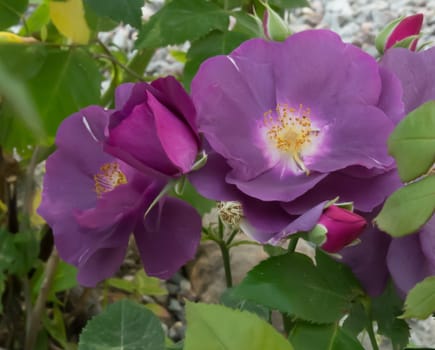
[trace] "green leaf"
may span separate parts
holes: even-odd
[[[235,290],[237,296],[266,306],[297,317],[301,319],[318,323],[330,323],[338,320],[350,309],[352,301],[363,293],[359,284],[348,267],[335,261],[324,253],[317,251],[317,266],[315,266],[310,258],[302,254],[296,253],[272,257],[262,262],[251,270],[247,276]]]
[[[410,181],[426,173],[434,163],[435,159],[435,101],[429,101],[407,115],[397,126],[389,138],[388,143],[389,152],[396,160],[400,177],[405,182]]]
[[[96,63],[88,54],[80,49],[63,50],[59,49],[51,49],[46,52],[42,63],[38,61],[38,67],[30,69],[33,75],[25,82],[30,94],[30,98],[20,100],[21,104],[33,102],[39,113],[43,130],[50,138],[54,136],[61,121],[71,114],[86,106],[99,103],[100,97],[100,83],[102,78]],[[29,145],[38,141],[33,132],[29,132],[29,128],[16,118],[16,112],[6,102],[0,112],[0,143],[8,149],[15,147],[19,149],[24,149]],[[21,55],[17,60],[26,60]]]
[[[235,310],[219,305],[196,304],[188,302],[186,306],[187,330],[184,346],[184,350],[262,350],[268,349],[279,350],[291,350],[293,349],[290,343],[269,324],[255,315],[248,312]]]
[[[118,278],[110,278],[105,281],[109,286],[132,293],[135,293],[139,295],[166,295],[168,294],[167,290],[163,287],[160,279],[153,277],[147,276],[142,268],[134,276],[133,280],[129,280]]]
[[[409,335],[409,326],[403,319],[396,318],[402,314],[403,302],[397,294],[395,289],[392,283],[390,283],[382,295],[374,299],[373,298],[372,307],[373,319],[378,323],[378,333],[379,333],[391,339],[393,346],[393,350],[402,350],[408,343]]]
[[[379,229],[388,233],[394,237],[399,237],[411,234],[417,231],[432,217],[435,207],[435,175],[430,175],[415,183],[412,183],[394,192],[386,201],[380,213],[374,220]]]
[[[84,5],[85,17],[90,29],[93,31],[92,36],[95,37],[98,35],[98,32],[110,31],[117,27],[119,23],[110,18],[105,16],[101,16],[97,15],[91,7],[85,2]]]
[[[84,330],[80,336],[79,345],[79,350],[165,350],[165,338],[163,330],[159,320],[154,314],[142,305],[128,300],[122,300],[122,301],[109,305],[105,311],[88,322]]]
[[[164,287],[161,280],[157,278],[146,275],[144,269],[140,269],[136,274],[134,278],[135,287],[138,293],[142,295],[152,295],[159,296],[168,294],[167,290]]]
[[[33,140],[39,140],[44,138],[45,134],[42,123],[38,114],[35,106],[31,99],[29,92],[23,82],[15,78],[4,66],[2,60],[0,60],[0,144],[6,148],[10,145],[9,150],[16,144],[8,144],[7,140],[13,137],[8,133],[12,131],[7,126],[12,122],[10,118],[7,117],[7,113],[14,116],[13,122],[25,129],[30,134]]]
[[[367,315],[363,306],[360,302],[354,302],[351,308],[348,316],[345,320],[343,324],[343,328],[350,334],[354,336],[358,336],[365,328],[369,321]]]
[[[276,246],[267,244],[263,244],[262,246],[265,253],[266,253],[270,256],[277,256],[281,255],[289,253],[288,252],[288,250],[279,246]]]
[[[309,2],[306,0],[269,0],[268,3],[273,6],[277,7],[281,9],[288,9],[302,7],[309,7]]]
[[[224,31],[228,28],[229,22],[229,17],[227,13],[214,3],[201,0],[177,0],[168,3],[159,11],[151,17],[149,21],[140,29],[139,37],[136,42],[137,48],[155,48],[167,45],[176,44],[180,44],[188,40],[194,41],[210,32],[211,30],[216,29]]]
[[[144,0],[107,0],[103,1],[99,0],[84,0],[85,4],[89,5],[90,8],[99,16],[108,17],[115,21],[119,22],[123,22],[125,24],[130,24],[135,27],[139,28],[141,24],[142,13],[141,9],[144,5]]]
[[[50,20],[50,16],[48,3],[43,3],[37,7],[26,20],[26,27],[22,27],[19,33],[24,36],[27,35],[34,35],[39,33],[41,34],[39,36],[42,40],[42,34],[40,33],[44,27],[48,24]]]
[[[188,180],[187,182],[186,180],[183,193],[176,197],[178,197],[189,203],[202,215],[211,211],[212,208],[216,206],[216,202],[205,198],[200,195]],[[175,197],[175,192],[174,195]]]
[[[9,272],[10,272],[19,276],[24,276],[31,270],[35,263],[38,257],[39,251],[39,242],[35,236],[34,232],[20,232],[12,236],[15,251],[14,256],[14,261],[9,268]]]
[[[55,294],[72,288],[78,285],[77,278],[77,268],[61,260],[58,264],[56,268],[55,274],[53,280],[48,297],[49,301],[53,301],[57,300]],[[34,279],[34,283],[32,289],[33,296],[35,299],[40,290],[44,277],[43,269],[39,269]]]
[[[39,71],[45,62],[47,55],[47,50],[45,46],[41,44],[21,45],[23,44],[0,44],[0,62],[10,75],[15,79],[24,82],[34,77]]]
[[[51,292],[52,294],[70,289],[78,285],[77,278],[77,272],[78,274],[77,268],[63,261],[59,261],[56,271],[51,287]]]
[[[305,350],[309,349],[322,350],[365,350],[356,338],[349,334],[343,329],[336,324],[316,325],[301,321],[296,323],[289,336],[289,340],[293,345],[295,350]]]
[[[64,320],[63,318],[63,314],[59,307],[55,305],[51,311],[51,318],[49,318],[47,314],[43,315],[42,321],[44,328],[50,335],[54,339],[61,345],[63,349],[69,349],[69,345],[68,343]]]
[[[227,31],[223,32],[219,31],[213,31],[203,38],[192,43],[192,45],[187,54],[187,62],[184,69],[183,82],[186,87],[190,85],[190,83],[202,62],[209,57],[224,54],[228,54],[246,40],[250,38],[248,34],[236,32],[231,32]]]
[[[213,0],[213,2],[217,3],[219,6],[223,8],[228,10],[240,7],[242,6],[244,0]]]
[[[17,257],[17,253],[14,246],[13,239],[13,235],[8,232],[0,227],[0,271],[7,271],[14,262]]]
[[[33,266],[37,258],[39,251],[39,246],[38,242],[32,233],[24,233],[10,234],[9,232],[0,229],[0,271],[4,271],[21,276],[26,275]]]
[[[405,311],[402,316],[404,318],[412,318],[425,319],[431,315],[435,310],[435,276],[430,276],[432,277],[428,277],[421,282],[417,284],[409,291],[405,301]]]
[[[38,334],[35,345],[34,346],[34,350],[45,350],[49,348],[49,337],[47,332],[45,329],[41,329]]]
[[[5,291],[5,281],[7,274],[14,274],[20,277],[26,275],[33,266],[38,255],[38,245],[32,234],[22,233],[12,234],[0,227],[0,299]],[[0,303],[0,314],[2,311],[3,304]]]
[[[41,69],[38,73],[30,82],[30,87],[34,98],[37,103],[40,113],[44,120],[47,131],[52,135],[56,133],[59,122],[69,115],[88,105],[97,104],[100,99],[100,86],[102,78],[94,59],[82,50],[73,49],[68,51],[53,50],[49,53]]]
[[[23,13],[27,8],[28,0],[0,0],[0,30],[5,29],[19,22]]]
[[[238,32],[246,34],[251,38],[258,37],[263,38],[264,36],[262,21],[257,17],[243,11],[235,11],[237,12],[232,12],[232,16],[234,16],[236,20],[236,23],[233,29],[234,32]]]
[[[110,287],[118,289],[129,293],[133,293],[135,291],[135,287],[134,286],[133,281],[120,278],[110,278],[106,280],[105,279],[105,284]]]
[[[237,309],[241,311],[247,311],[255,314],[266,321],[269,321],[270,317],[270,310],[264,306],[255,303],[250,301],[238,298],[234,293],[233,288],[227,288],[220,297],[220,301],[222,305],[229,307],[233,309]]]
[[[166,346],[166,350],[183,350],[184,342],[182,341],[179,342],[174,344],[167,344]]]
[[[328,254],[322,250],[318,249],[316,251],[316,267],[319,273],[326,277],[329,283],[333,286],[333,290],[343,295],[347,294],[352,297],[352,301],[365,294],[360,284],[348,266],[335,260]],[[348,312],[351,306],[349,303],[346,308]]]

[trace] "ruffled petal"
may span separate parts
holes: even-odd
[[[339,196],[339,202],[353,202],[356,209],[365,212],[369,212],[381,204],[389,195],[402,186],[402,183],[395,168],[383,174],[373,176],[367,176],[367,171],[356,167],[352,167],[340,172],[335,172],[329,175],[319,183],[311,190],[305,194],[291,202],[283,204],[283,207],[290,213],[295,215],[300,214],[317,203],[327,200],[331,200]]]
[[[168,77],[157,79],[152,82],[151,86],[161,93],[157,95],[157,96],[161,103],[177,114],[190,126],[191,130],[195,135],[198,144],[199,146],[199,138],[197,135],[197,125],[195,108],[191,99],[180,83],[172,76],[168,76]]]
[[[355,46],[343,43],[340,37],[334,32],[327,30],[308,30],[291,35],[282,45],[278,46],[276,51],[271,50],[269,57],[273,64],[276,80],[276,90],[278,102],[286,102],[295,106],[301,104],[314,110],[318,106],[331,106],[335,104],[360,104],[373,105],[377,103],[381,89],[381,82],[376,60],[371,56]],[[327,117],[333,119],[340,117],[336,115],[330,115]],[[244,50],[242,45],[238,52]]]
[[[210,152],[208,156],[206,164],[199,170],[189,174],[189,179],[198,192],[203,196],[207,198],[219,201],[227,201],[236,200],[240,197],[239,192],[235,186],[228,184],[225,180],[226,175],[230,168],[224,158],[215,152]]]
[[[395,125],[402,120],[405,115],[405,106],[403,102],[403,89],[400,81],[397,76],[387,69],[381,66],[379,71],[381,76],[382,82],[382,90],[380,98],[377,106],[392,120]]]
[[[293,176],[292,171],[288,169],[283,165],[281,169],[277,166],[249,181],[244,181],[232,175],[232,173],[228,174],[226,180],[228,183],[233,184],[241,191],[247,195],[256,198],[267,201],[290,201],[300,196],[315,186],[320,181],[327,176],[327,174],[313,173],[309,175],[302,173],[296,176]]]
[[[387,50],[382,59],[380,65],[394,73],[399,79],[402,85],[403,93],[403,99],[405,107],[405,115],[418,107],[428,101],[435,99],[435,84],[432,83],[435,79],[435,65],[433,64],[435,57],[435,48],[419,52],[413,52],[407,49],[399,48],[392,48]]]
[[[362,166],[368,168],[383,168],[385,169],[393,163],[393,159],[388,155],[387,148],[387,140],[394,127],[393,122],[380,110],[374,106],[341,104],[331,109],[327,114],[331,114],[329,123],[324,125],[320,130],[319,134],[320,140],[316,150],[302,160],[306,167],[310,170],[324,173],[336,171],[351,166]]]
[[[265,112],[276,107],[276,102],[274,96],[272,71],[269,65],[259,65],[227,56],[217,56],[206,61],[201,67],[192,83],[192,97],[198,113],[198,126],[213,149],[227,159],[234,170],[245,179],[249,179],[269,169],[277,161],[270,158],[266,151],[261,128]]]
[[[138,247],[145,270],[148,275],[165,279],[171,276],[184,264],[189,260],[193,258],[200,240],[202,226],[200,217],[196,210],[188,204],[178,199],[172,198],[166,198],[156,207],[151,211],[145,219],[139,221],[134,230],[135,239]]]
[[[409,290],[415,286],[415,284],[421,281],[428,276],[435,272],[422,251],[419,234],[413,234],[405,237],[393,239],[389,248],[387,256],[387,262],[390,273],[396,286],[403,296],[405,296]]]
[[[56,247],[62,259],[78,268],[78,280],[80,284],[91,287],[95,286],[100,281],[111,276],[117,271],[123,260],[128,243],[128,239],[132,228],[128,221],[121,221],[114,223],[111,227],[106,227],[102,230],[94,229],[87,229],[79,226],[72,214],[64,217],[62,221],[58,221],[52,226]]]
[[[178,168],[179,172],[184,173],[190,171],[197,155],[199,147],[197,135],[189,128],[187,126],[185,122],[181,120],[175,115],[164,105],[159,102],[153,95],[149,94],[148,99],[148,104],[154,117],[154,121],[158,138],[165,154],[172,163]]]
[[[132,166],[137,167],[141,170],[144,168],[149,168],[161,173],[168,175],[178,174],[178,170],[168,157],[161,144],[156,131],[155,119],[151,109],[147,104],[141,104],[135,106],[129,115],[125,117],[120,114],[112,116],[111,124],[108,138],[106,142],[105,150],[118,157]]]
[[[365,289],[370,296],[379,296],[384,290],[389,277],[389,273],[385,257],[387,253],[389,245],[391,241],[391,237],[384,233],[376,229],[373,225],[369,225],[367,229],[360,236],[361,241],[358,245],[342,249],[340,253],[343,257],[342,261],[350,267]],[[372,220],[374,215],[366,218],[369,223]]]
[[[299,232],[307,232],[313,229],[318,222],[323,211],[324,207],[327,202],[325,201],[308,210],[303,214],[298,217],[296,217],[293,221],[270,240],[270,244],[276,244],[286,237],[292,234]]]
[[[59,128],[56,138],[57,150],[46,161],[46,173],[43,184],[42,202],[37,212],[51,225],[62,219],[65,214],[77,209],[83,210],[95,206],[97,199],[94,176],[99,173],[102,165],[113,162],[114,158],[104,153],[101,140],[104,136],[104,130],[108,121],[108,113],[99,107],[88,107],[64,120]]]

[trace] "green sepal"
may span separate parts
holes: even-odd
[[[413,41],[420,38],[422,36],[420,35],[412,35],[400,41],[396,42],[393,46],[395,48],[405,48],[409,49]]]
[[[264,27],[265,35],[268,39],[276,41],[283,41],[292,34],[290,30],[288,25],[280,15],[276,12],[266,3],[262,3],[266,11],[264,21],[265,19]]]
[[[402,16],[392,21],[376,36],[375,40],[375,44],[376,48],[380,54],[383,54],[385,50],[385,45],[387,40],[389,36],[399,24],[399,23],[406,17]]]

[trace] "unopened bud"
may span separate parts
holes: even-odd
[[[291,32],[288,25],[280,15],[271,8],[267,3],[263,3],[265,10],[263,18],[263,28],[266,39],[267,37],[269,40],[280,41],[284,41],[287,37],[291,35]]]
[[[423,21],[423,14],[418,14],[406,17],[401,17],[389,23],[378,35],[375,40],[375,44],[378,51],[382,54],[386,50],[392,47],[402,47],[407,48],[412,51],[416,50],[418,39],[419,39]]]
[[[319,220],[318,226],[324,227],[325,237],[323,244],[321,244],[321,248],[327,252],[334,253],[349,245],[357,239],[367,225],[367,221],[361,216],[351,211],[333,205],[324,210]]]

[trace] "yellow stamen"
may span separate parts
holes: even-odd
[[[103,164],[100,168],[100,173],[94,175],[95,190],[99,199],[103,193],[109,192],[118,186],[127,183],[127,179],[125,175],[121,170],[117,162],[113,162],[111,163],[107,163]]]
[[[303,109],[302,105],[299,106],[299,110],[290,107],[286,104],[277,104],[274,114],[271,109],[264,113],[263,123],[267,130],[266,134],[269,140],[276,149],[281,152],[290,156],[296,164],[297,167],[309,175],[309,171],[304,164],[302,156],[302,152],[312,143],[313,137],[318,136],[319,131],[313,128],[310,116],[311,112],[310,108]]]

